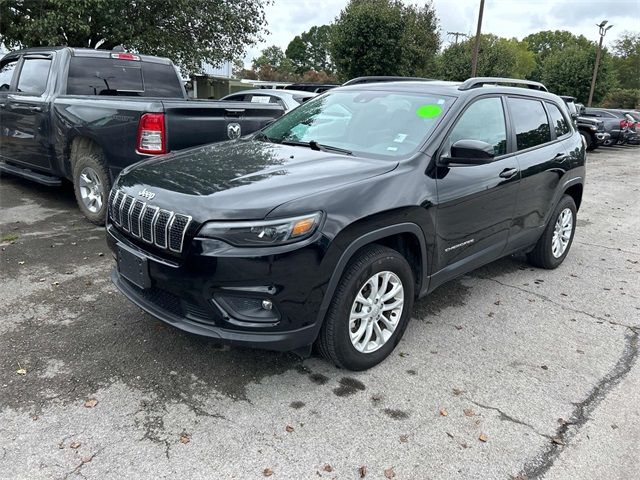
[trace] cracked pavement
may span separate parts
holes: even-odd
[[[366,466],[366,478],[385,478],[384,470],[392,468],[396,479],[617,479],[640,478],[640,363],[638,357],[640,321],[640,147],[612,147],[589,154],[587,180],[575,241],[565,264],[555,271],[534,270],[519,256],[502,259],[443,286],[415,305],[412,322],[393,356],[372,370],[358,373],[339,370],[315,356],[303,361],[291,354],[231,348],[172,329],[139,310],[116,292],[108,277],[113,261],[105,243],[103,230],[85,222],[76,208],[71,187],[50,189],[7,176],[0,177],[0,268],[0,477],[4,479],[214,478],[227,479],[263,478],[268,467],[277,479],[360,478],[360,466]]]

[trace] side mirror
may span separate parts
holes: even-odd
[[[455,142],[451,147],[450,157],[443,157],[440,159],[442,164],[446,165],[453,164],[476,165],[486,164],[492,162],[495,157],[493,146],[483,141],[466,139],[462,139]]]

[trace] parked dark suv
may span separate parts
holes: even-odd
[[[355,370],[367,369],[387,357],[402,337],[411,315],[414,300],[455,277],[506,255],[524,251],[533,265],[550,269],[561,265],[571,246],[585,178],[585,147],[561,99],[537,83],[508,79],[476,78],[460,83],[433,81],[393,81],[336,88],[309,101],[253,135],[233,141],[198,147],[145,161],[122,171],[110,194],[106,237],[118,263],[111,277],[118,288],[138,306],[177,328],[234,344],[307,353],[315,342],[322,354],[336,365]]]

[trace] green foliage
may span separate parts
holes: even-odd
[[[308,32],[303,32],[300,36],[296,36],[289,44],[286,50],[286,56],[292,61],[296,73],[302,74],[310,70],[319,71],[332,72],[333,68],[329,51],[331,26],[327,25],[321,26],[313,26]]]
[[[558,94],[575,96],[580,103],[587,103],[596,55],[596,47],[592,44],[590,48],[583,48],[578,45],[573,45],[549,54],[541,64],[541,80],[551,92]],[[604,97],[614,84],[615,80],[611,66],[611,57],[605,49],[603,49],[594,95],[594,102],[597,102]]]
[[[149,54],[169,57],[186,71],[195,72],[201,69],[204,62],[216,64],[234,58],[242,57],[247,46],[254,45],[265,31],[264,7],[268,0],[161,0],[48,0],[0,0],[0,40],[10,47],[23,47],[65,45],[76,47],[102,48],[109,49],[121,44],[129,50]]]
[[[292,60],[287,58],[281,48],[275,45],[266,48],[262,51],[260,56],[255,58],[252,63],[252,67],[256,77],[261,80],[274,81],[290,81],[294,80],[294,66]]]
[[[625,32],[614,42],[613,49],[614,56],[612,61],[618,83],[624,89],[640,89],[640,33],[637,32],[633,33]]]
[[[437,18],[432,4],[428,3],[421,7],[413,5],[406,5],[399,0],[351,0],[337,18],[330,35],[330,51],[338,73],[341,78],[346,79],[364,75],[428,75],[433,68],[435,55],[439,48],[440,43]]]
[[[528,45],[528,49],[534,54],[536,64],[535,68],[531,74],[530,78],[539,79],[542,77],[542,64],[549,55],[556,53],[570,47],[576,47],[587,49],[592,49],[595,44],[582,35],[577,36],[568,31],[560,30],[553,31],[550,30],[546,31],[541,31],[527,36],[522,40]]]
[[[535,59],[533,53],[528,50],[526,44],[513,39],[502,38],[492,34],[483,34],[480,38],[480,46],[478,58],[477,76],[490,76],[524,78],[531,73],[535,66]],[[462,81],[470,77],[471,73],[472,54],[475,36],[463,42],[449,45],[442,53],[439,58],[438,69],[441,77],[446,80]]]
[[[608,93],[599,105],[605,108],[613,108],[636,109],[640,108],[640,89],[617,89],[619,90],[614,90]]]

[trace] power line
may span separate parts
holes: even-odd
[[[458,38],[461,37],[468,37],[468,35],[462,32],[447,32],[447,35],[450,35],[455,37],[455,43],[457,46],[458,42]]]

